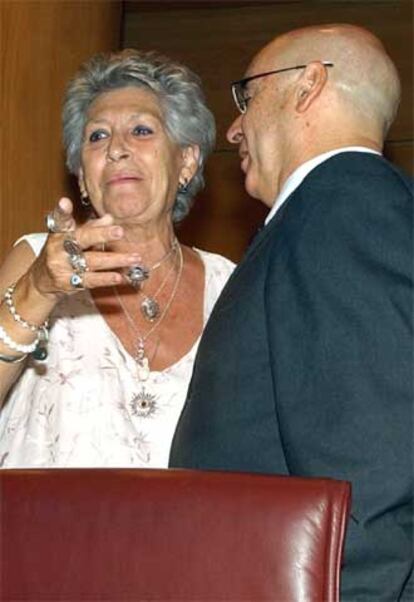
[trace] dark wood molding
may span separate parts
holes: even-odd
[[[124,0],[123,4],[124,8],[124,12],[130,13],[135,12],[155,12],[159,10],[165,11],[166,8],[176,9],[189,8],[193,9],[202,8],[221,8],[258,7],[264,5],[268,5],[301,3],[302,0]]]

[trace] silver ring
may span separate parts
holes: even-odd
[[[53,214],[53,212],[49,212],[45,217],[45,222],[47,229],[50,233],[59,233],[60,231],[57,223],[55,218]]]
[[[75,271],[77,273],[83,273],[87,271],[88,269],[86,259],[83,254],[74,254],[69,256],[69,261],[72,267]]]
[[[82,289],[84,288],[82,275],[78,273],[73,273],[70,278],[70,283],[72,287],[78,289]]]
[[[75,239],[71,238],[65,238],[63,242],[63,246],[65,251],[70,256],[82,255],[83,252],[81,247],[77,241]]]

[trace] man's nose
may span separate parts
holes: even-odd
[[[239,115],[233,122],[229,128],[226,135],[228,141],[233,144],[239,144],[243,138],[243,134],[241,126],[242,116],[243,115]]]

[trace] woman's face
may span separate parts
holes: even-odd
[[[79,176],[81,191],[86,191],[98,215],[110,213],[118,223],[144,224],[170,218],[179,182],[185,179],[190,180],[197,169],[198,147],[181,148],[171,140],[167,133],[161,108],[157,98],[149,89],[130,86],[104,93],[97,97],[88,110],[81,155],[81,165]]]

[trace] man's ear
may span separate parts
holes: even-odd
[[[303,74],[298,83],[296,94],[296,102],[295,107],[298,112],[305,112],[319,96],[324,88],[328,78],[327,67],[317,60],[308,64]]]
[[[200,154],[200,149],[198,145],[189,145],[183,149],[183,164],[180,175],[180,179],[183,179],[188,182],[193,178],[197,170],[199,164]]]

